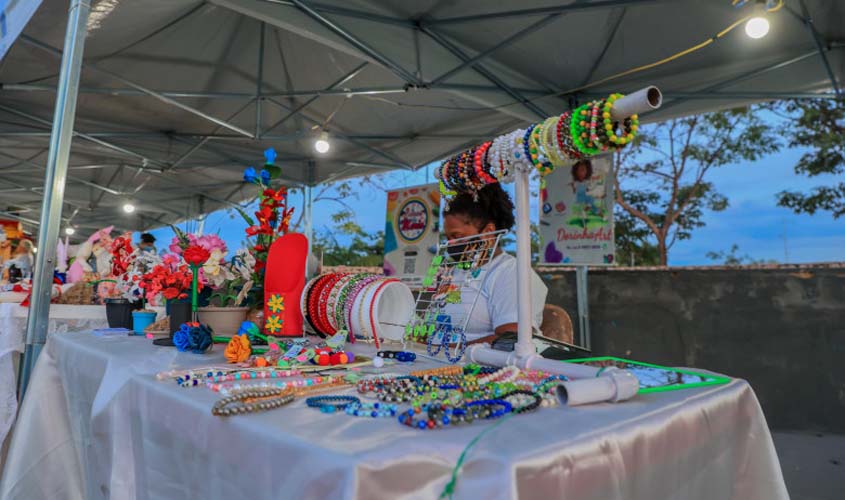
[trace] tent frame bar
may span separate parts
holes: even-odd
[[[561,18],[561,13],[556,13],[547,16],[532,24],[520,30],[493,46],[487,49],[437,77],[428,84],[431,87],[437,87],[437,85],[453,77],[467,68],[474,67],[484,59],[500,49],[504,48],[511,45],[526,35],[535,33],[557,19]]]
[[[404,81],[413,84],[419,83],[414,75],[409,72],[403,67],[338,24],[328,19],[312,8],[305,2],[301,0],[290,0],[294,6],[321,25],[342,38],[348,43],[367,57],[371,58],[391,71]]]
[[[472,65],[473,70],[501,89],[513,99],[520,103],[539,118],[544,119],[549,115],[534,103],[528,100],[520,93],[512,88],[498,77],[480,65]],[[419,29],[431,38],[438,44],[450,52],[456,57],[468,65],[472,59],[462,50],[440,33],[436,32],[426,25],[422,24]]]
[[[230,130],[248,137],[253,137],[253,134],[243,129],[168,97],[110,71],[105,70],[93,64],[82,62],[82,67],[102,74],[118,81],[128,86],[168,104]],[[21,41],[50,53],[58,57],[62,57],[62,51],[45,43],[39,41],[23,33],[20,37]]]
[[[803,17],[802,21],[810,32],[816,46],[824,67],[830,80],[837,97],[841,97],[841,90],[838,83],[827,56],[825,49],[825,44],[822,37],[815,26],[814,21],[807,8],[804,0],[800,0],[800,4]]]

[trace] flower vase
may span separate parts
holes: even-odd
[[[168,338],[156,339],[153,344],[163,346],[173,346],[173,334],[180,329],[181,325],[191,321],[191,302],[186,302],[173,300],[166,303],[166,309],[169,319],[170,334]]]
[[[110,298],[105,300],[106,313],[107,317],[107,321],[110,328],[119,328],[132,329],[132,316],[133,304],[126,299],[122,298]]]

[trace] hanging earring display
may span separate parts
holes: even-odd
[[[438,252],[423,280],[422,287],[417,296],[414,320],[405,328],[405,343],[412,341],[426,343],[427,354],[432,357],[437,357],[442,351],[449,363],[456,363],[461,360],[467,347],[466,328],[477,302],[478,294],[470,301],[464,301],[464,292],[467,287],[479,288],[484,277],[482,267],[491,260],[499,246],[501,237],[507,231],[498,231],[465,238],[451,240],[438,246]]]

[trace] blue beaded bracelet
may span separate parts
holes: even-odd
[[[333,413],[338,410],[344,410],[348,405],[355,404],[360,404],[360,400],[356,397],[352,396],[330,396],[317,396],[306,399],[306,404],[308,407],[317,408],[324,413]]]
[[[512,411],[512,405],[507,401],[500,399],[491,399],[487,400],[483,400],[473,401],[466,403],[466,407],[497,405],[503,408],[491,412],[487,419],[491,419],[500,417]]]
[[[377,403],[370,404],[368,403],[354,403],[347,405],[345,411],[347,415],[355,416],[376,418],[381,417],[391,417],[396,415],[397,409],[397,405],[393,404]]]

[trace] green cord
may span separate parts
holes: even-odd
[[[502,418],[497,422],[481,432],[469,442],[462,452],[455,466],[452,471],[451,478],[444,488],[439,497],[441,499],[448,496],[449,499],[452,499],[456,485],[458,473],[463,464],[465,457],[472,447],[487,433],[491,431],[515,415],[515,413],[511,413]]]

